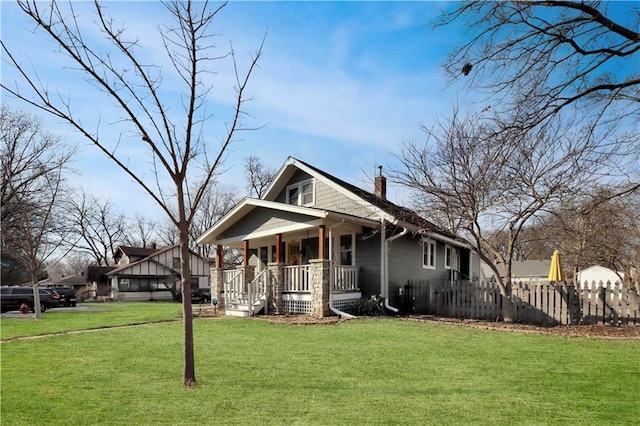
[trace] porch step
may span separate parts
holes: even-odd
[[[242,317],[250,317],[250,306],[246,300],[237,300],[229,303],[226,309],[226,314],[231,316]],[[260,299],[253,304],[253,310],[254,314],[257,314],[265,307],[266,303],[264,299]]]

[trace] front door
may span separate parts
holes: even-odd
[[[287,260],[288,264],[293,265],[300,265],[301,257],[300,243],[299,241],[297,242],[292,242],[288,244],[288,256]]]

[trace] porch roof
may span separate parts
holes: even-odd
[[[328,221],[343,221],[372,226],[377,225],[377,221],[328,210],[299,206],[253,198],[245,198],[213,226],[197,239],[197,244],[221,244],[228,245],[249,239],[254,239],[270,235],[306,229],[321,225]],[[293,222],[265,230],[257,229],[247,230],[239,235],[223,236],[225,232],[256,208],[262,208],[277,212],[285,212],[299,215],[306,218],[303,222]]]

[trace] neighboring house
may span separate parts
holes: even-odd
[[[116,268],[115,266],[89,266],[87,269],[87,291],[81,295],[76,293],[79,298],[81,296],[87,300],[94,300],[100,297],[106,298],[110,296],[111,292],[109,279],[106,274]]]
[[[179,290],[180,272],[180,260],[179,245],[159,249],[153,248],[119,247],[114,257],[116,263],[115,267],[103,274],[108,282],[109,298],[113,300],[172,300],[172,295],[170,288],[176,284]],[[210,262],[190,251],[191,284],[193,288],[210,287]]]
[[[550,258],[545,260],[534,260],[512,261],[511,270],[512,268],[511,280],[513,283],[520,282],[524,283],[535,282],[548,282],[548,278],[551,264]],[[485,262],[481,262],[481,270],[484,279],[490,280],[494,279],[494,274],[489,266]],[[497,265],[501,278],[503,272],[502,265]]]
[[[328,316],[332,311],[338,313],[363,296],[378,294],[385,296],[389,309],[394,310],[402,301],[402,290],[410,279],[470,279],[479,277],[479,259],[466,241],[426,220],[407,208],[401,207],[386,199],[386,179],[381,174],[374,179],[375,194],[365,191],[290,156],[282,167],[261,199],[245,198],[197,240],[199,244],[217,245],[217,254],[222,253],[222,245],[243,250],[245,262],[234,271],[222,271],[221,255],[216,257],[216,267],[212,271],[212,290],[214,297],[226,296],[227,312],[245,314],[265,307],[280,312],[308,313],[317,316]]]
[[[39,286],[44,287],[63,287],[70,288],[76,291],[81,291],[85,289],[87,285],[87,277],[83,274],[75,274],[71,275],[57,279],[47,279],[39,282]]]
[[[601,266],[597,265],[593,265],[593,266],[583,269],[577,272],[576,276],[578,282],[582,285],[586,283],[590,285],[596,284],[597,285],[601,282],[606,285],[609,281],[611,283],[622,282],[622,280],[614,270]]]

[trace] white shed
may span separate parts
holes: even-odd
[[[597,284],[601,282],[605,284],[609,282],[613,283],[622,281],[616,272],[608,268],[599,265],[595,265],[578,271],[576,277],[578,282],[583,284],[587,281],[590,285],[594,282]]]

